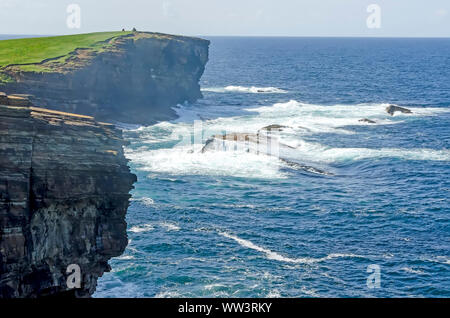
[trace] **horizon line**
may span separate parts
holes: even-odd
[[[139,32],[146,32],[159,33],[178,36],[197,37],[227,37],[256,38],[357,38],[392,39],[450,39],[450,36],[399,36],[395,35],[389,36],[355,35],[221,35],[198,35],[181,34],[171,33],[156,31],[138,31]],[[0,33],[1,36],[15,36],[38,37],[44,37],[63,36],[81,34],[85,34],[101,32],[114,32],[112,31],[95,31],[93,32],[67,33],[68,34],[29,34],[19,33],[21,34],[3,33],[5,34]]]

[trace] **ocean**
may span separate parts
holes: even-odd
[[[304,38],[255,38],[211,37],[209,62],[201,82],[204,98],[195,103],[176,106],[179,119],[146,127],[125,126],[124,135],[131,143],[125,149],[131,168],[138,176],[127,217],[129,244],[123,255],[110,261],[113,270],[100,279],[95,297],[450,297],[450,211],[449,207],[450,167],[450,39]],[[255,134],[267,125],[285,125],[281,132],[271,132],[288,150],[279,157],[250,152],[230,144],[202,153],[202,147],[212,135],[240,133]],[[395,113],[392,117],[385,110],[391,103],[410,109],[412,114]],[[368,118],[376,123],[360,122]]]
[[[450,174],[450,39],[278,38],[248,38],[212,37],[210,59],[201,82],[204,98],[196,103],[176,107],[179,119],[146,127],[129,127],[124,133],[130,144],[125,150],[132,169],[139,177],[127,217],[129,245],[124,255],[111,261],[112,271],[100,279],[95,297],[450,297],[450,215],[449,204]],[[261,128],[273,124],[287,126],[283,131],[275,133],[280,142],[290,147],[290,158],[301,164],[328,172],[324,175],[293,168],[277,157],[237,150],[231,145],[209,152],[201,153],[204,143],[214,134],[257,133]],[[385,110],[391,103],[410,109],[412,114],[395,113],[392,117]],[[365,118],[372,120],[374,124],[358,121]]]

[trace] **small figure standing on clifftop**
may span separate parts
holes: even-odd
[[[122,32],[125,32],[125,29],[123,27]]]

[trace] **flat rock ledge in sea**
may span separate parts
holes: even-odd
[[[122,254],[128,242],[126,228],[125,215],[129,204],[130,192],[137,177],[131,173],[123,153],[123,141],[121,132],[112,125],[98,122],[91,117],[29,107],[29,101],[25,97],[0,95],[0,298],[33,297],[60,295],[88,297],[94,293],[98,278],[111,269],[107,260]],[[68,276],[67,270],[70,265],[80,266],[80,288],[73,289],[67,284]]]

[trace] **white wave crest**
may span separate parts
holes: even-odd
[[[280,294],[279,290],[275,289],[270,291],[269,292],[266,297],[269,298],[281,298],[281,294]]]
[[[412,108],[413,115],[400,114],[393,117],[386,113],[387,104],[343,105],[330,106],[306,104],[293,100],[287,102],[263,107],[246,109],[242,116],[224,117],[203,121],[201,125],[190,122],[169,123],[165,122],[141,129],[138,147],[129,147],[125,149],[127,158],[131,159],[138,170],[175,175],[195,175],[226,176],[261,179],[283,179],[289,176],[286,166],[276,158],[243,151],[213,151],[205,153],[199,153],[207,139],[214,134],[233,133],[258,133],[262,128],[272,124],[287,126],[282,132],[276,133],[281,143],[296,148],[292,150],[281,149],[280,157],[314,166],[314,163],[327,164],[375,158],[397,158],[405,160],[421,160],[450,161],[450,150],[387,148],[343,148],[326,146],[319,143],[305,142],[301,136],[319,133],[340,133],[353,134],[357,133],[344,127],[352,125],[381,125],[394,124],[412,116],[431,116],[448,110],[436,108]],[[176,146],[169,149],[156,149],[158,141],[162,143],[179,140]],[[376,124],[370,124],[359,121],[364,118],[374,120]],[[194,136],[195,145],[191,146],[192,136]],[[188,110],[194,114],[201,110]]]
[[[352,161],[374,158],[396,158],[406,160],[413,160],[424,161],[428,160],[433,161],[450,161],[450,149],[437,150],[424,148],[420,149],[387,148],[376,149],[364,148],[335,148],[324,146],[320,144],[300,141],[297,146],[297,156],[302,159],[316,162],[329,163]]]
[[[263,94],[284,94],[288,92],[284,90],[279,88],[273,87],[260,87],[252,86],[248,87],[244,86],[228,86],[224,87],[221,87],[203,88],[202,91],[220,93],[235,92],[240,93]]]
[[[153,230],[155,228],[150,224],[145,224],[143,225],[138,226],[134,226],[128,230],[131,232],[136,233],[148,232]]]
[[[139,202],[140,203],[146,206],[151,206],[155,204],[154,200],[151,198],[147,197],[143,197],[141,198],[132,198],[131,201]]]
[[[227,176],[264,179],[284,178],[287,176],[280,169],[280,163],[277,158],[266,156],[259,156],[255,154],[242,152],[229,152],[215,151],[206,153],[194,152],[190,152],[192,147],[187,146],[183,147],[177,147],[170,149],[164,149],[141,151],[127,151],[127,157],[138,165],[137,170],[164,173],[168,173],[174,175],[200,175]]]
[[[115,259],[124,260],[130,260],[135,259],[135,257],[130,255],[123,255],[118,257]]]
[[[415,269],[408,267],[404,267],[400,269],[408,273],[420,275],[424,274],[425,273],[421,270]]]
[[[223,284],[219,283],[215,283],[213,284],[209,284],[204,286],[204,289],[208,290],[212,290],[220,288],[223,288],[227,287]]]
[[[156,297],[154,298],[179,298],[181,296],[178,292],[174,291],[163,291],[154,296]]]
[[[444,264],[446,265],[450,265],[450,258],[446,256],[434,256],[436,257],[421,258],[425,261],[431,262]]]
[[[254,108],[247,108],[246,111],[259,113],[257,117],[260,121],[278,123],[291,127],[295,129],[303,128],[312,133],[329,132],[340,133],[351,133],[341,127],[348,126],[356,126],[379,125],[395,124],[401,122],[401,120],[413,117],[432,116],[437,114],[449,112],[449,108],[429,108],[407,107],[412,110],[412,114],[408,114],[396,113],[395,116],[390,116],[386,111],[386,107],[390,105],[384,103],[372,104],[348,105],[319,105],[303,103],[293,100],[283,103],[277,103],[273,105]],[[369,119],[375,121],[374,125],[360,120],[363,119]]]
[[[168,231],[179,231],[180,229],[180,227],[174,224],[165,222],[160,223],[160,226],[164,227]]]
[[[247,248],[252,249],[265,254],[268,259],[282,262],[298,264],[311,264],[318,263],[337,258],[362,258],[364,257],[353,254],[347,254],[333,253],[321,258],[291,258],[283,256],[275,252],[265,248],[259,246],[248,240],[243,239],[225,232],[219,232],[219,234],[227,238],[231,239],[235,241],[240,245]]]
[[[261,114],[268,113],[287,114],[309,113],[316,115],[323,115],[327,117],[337,118],[346,117],[361,117],[361,115],[379,115],[381,114],[387,117],[393,117],[386,112],[386,108],[391,104],[385,103],[381,103],[349,105],[344,104],[330,105],[323,105],[303,103],[295,100],[291,100],[287,102],[277,103],[270,106],[266,106],[246,109],[248,111],[253,111]],[[406,107],[412,111],[412,114],[404,114],[397,112],[396,114],[399,116],[411,117],[416,115],[423,116],[450,112],[450,109],[446,108],[420,107]]]

